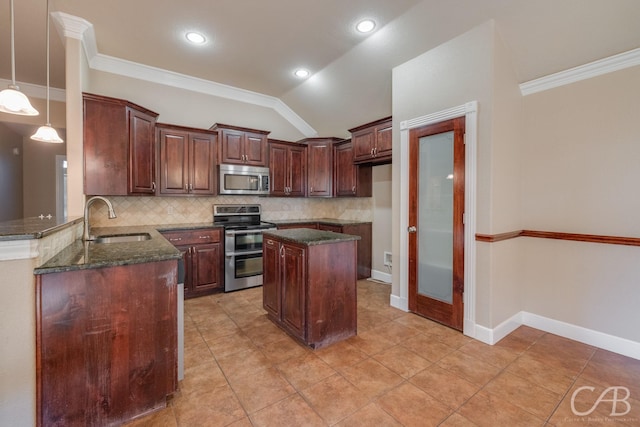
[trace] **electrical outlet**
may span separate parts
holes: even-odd
[[[168,206],[167,209],[167,214],[169,215],[173,215],[174,213],[174,207],[172,206]]]
[[[383,265],[390,267],[392,266],[392,253],[390,252],[385,251],[384,254],[383,261]]]

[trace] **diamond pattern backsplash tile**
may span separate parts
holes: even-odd
[[[107,209],[104,203],[93,204],[91,208],[91,226],[99,226],[103,227],[192,223],[213,222],[213,204],[262,204],[262,219],[266,221],[273,220],[330,218],[339,219],[372,221],[373,198],[329,198],[325,199],[305,198],[277,198],[246,196],[218,196],[216,197],[108,197],[118,217],[112,220],[108,219]]]

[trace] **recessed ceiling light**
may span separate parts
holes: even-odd
[[[376,25],[374,21],[370,19],[366,19],[361,21],[356,25],[356,29],[360,32],[363,33],[367,33],[372,32]]]
[[[206,40],[206,39],[202,34],[195,32],[187,32],[185,36],[186,36],[187,40],[194,44],[204,44]]]
[[[299,78],[304,78],[308,77],[310,73],[308,70],[304,69],[297,69],[294,73],[295,76]]]

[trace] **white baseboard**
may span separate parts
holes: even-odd
[[[617,353],[636,359],[640,360],[640,342],[636,342],[579,326],[541,316],[532,313],[522,312],[523,324],[538,329],[590,345]]]
[[[376,270],[371,270],[371,278],[375,280],[390,284],[392,283],[392,276],[391,274]]]
[[[395,308],[399,309],[403,311],[408,312],[408,299],[391,294],[390,297],[390,305]]]
[[[640,342],[633,341],[557,320],[522,311],[509,318],[496,327],[492,329],[479,325],[465,327],[465,334],[482,342],[492,345],[498,342],[518,327],[524,325],[580,342],[640,360]]]
[[[522,312],[520,312],[503,322],[495,328],[492,329],[476,324],[468,330],[465,327],[465,334],[483,342],[492,345],[496,343],[522,325]]]

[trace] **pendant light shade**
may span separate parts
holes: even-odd
[[[49,70],[50,66],[49,51],[49,0],[47,0],[47,26],[46,24],[47,53],[47,121],[46,125],[40,127],[31,138],[33,140],[49,143],[62,143],[64,142],[58,135],[55,129],[51,127],[49,120],[49,91],[50,87],[49,80]]]
[[[0,93],[0,111],[7,113],[21,115],[35,116],[39,114],[37,110],[31,105],[26,95],[19,91],[18,85],[9,85],[8,89],[2,90]]]
[[[31,139],[43,142],[52,143],[62,143],[64,142],[58,135],[55,129],[48,124],[43,126],[39,127],[35,134],[31,136]]]
[[[20,92],[15,80],[15,63],[14,30],[14,13],[13,0],[10,0],[10,7],[11,39],[11,56],[12,78],[12,84],[9,85],[7,89],[0,91],[0,111],[3,112],[12,114],[34,116],[39,114],[37,110],[31,105],[27,97],[21,92]]]

